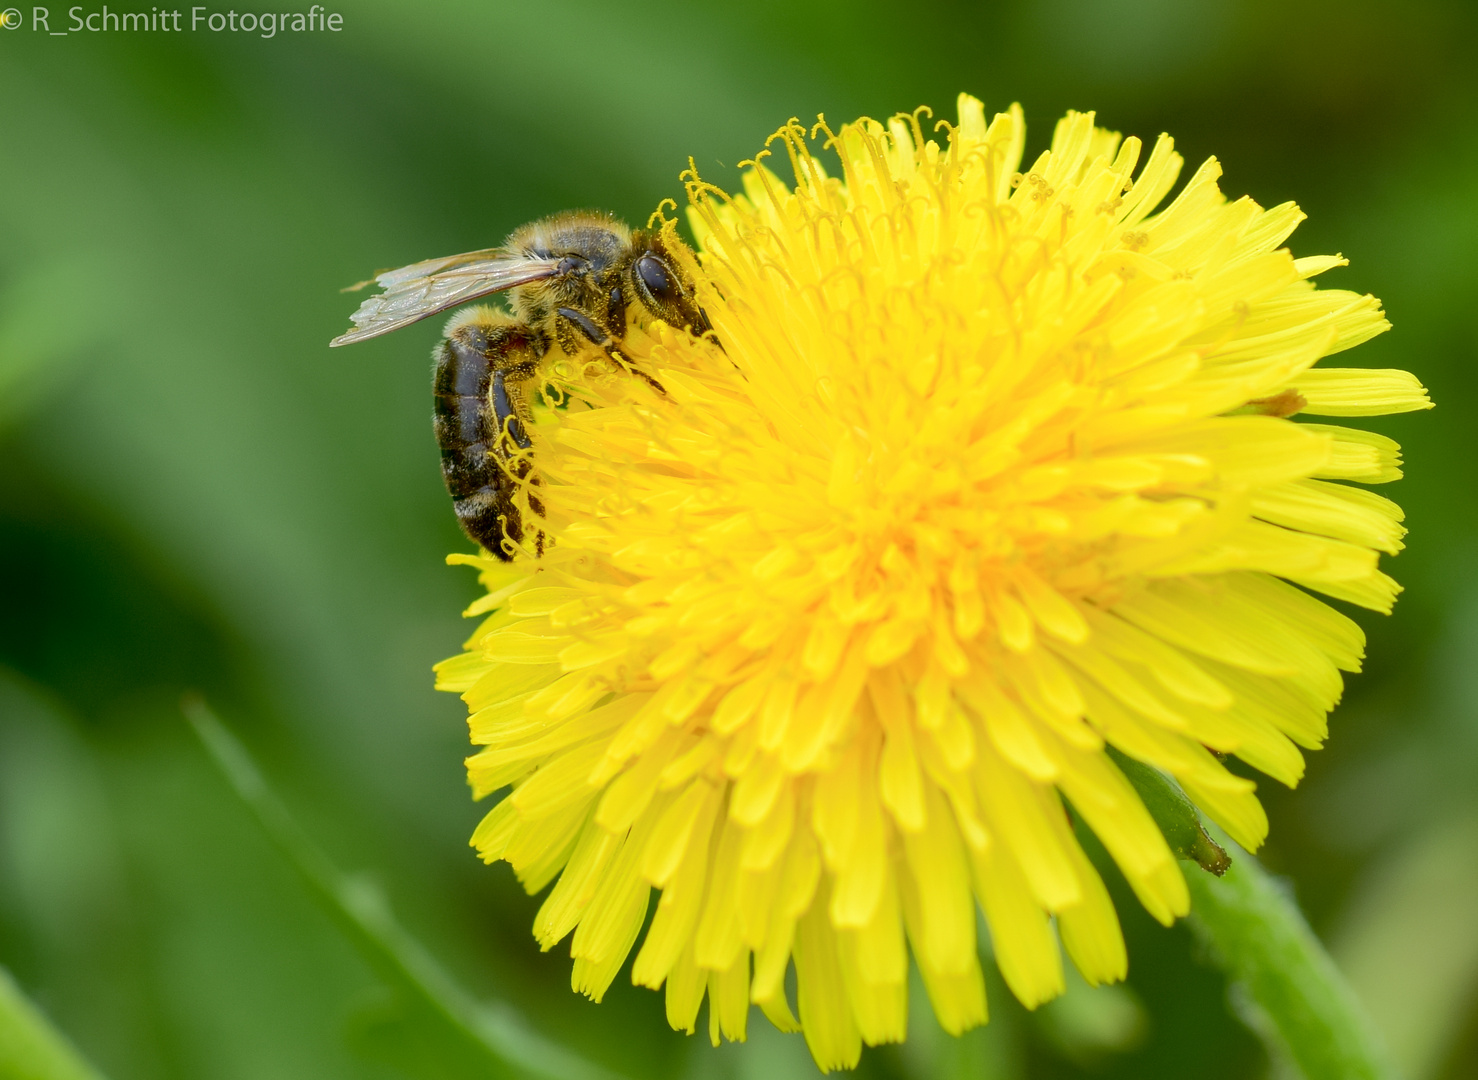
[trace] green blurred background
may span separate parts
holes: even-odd
[[[516,1003],[542,1033],[630,1077],[797,1077],[815,1075],[801,1041],[754,1021],[751,1042],[719,1050],[666,1029],[661,996],[618,982],[600,1007],[569,992],[567,955],[540,956],[528,930],[535,907],[504,866],[482,867],[465,844],[479,814],[462,783],[463,706],[430,690],[430,664],[457,651],[475,580],[442,557],[466,548],[441,487],[426,390],[436,321],[348,350],[326,348],[358,301],[337,291],[375,269],[495,243],[519,223],[565,207],[604,206],[638,224],[677,183],[689,155],[721,185],[785,118],[882,116],[926,102],[950,117],[956,92],[1025,105],[1033,156],[1065,108],[1098,109],[1101,124],[1146,137],[1169,130],[1191,164],[1217,153],[1228,195],[1299,202],[1311,218],[1292,239],[1297,255],[1343,251],[1353,262],[1326,283],[1382,296],[1396,329],[1348,356],[1352,364],[1413,369],[1431,387],[1437,411],[1369,422],[1405,444],[1409,478],[1386,490],[1408,508],[1411,547],[1391,568],[1408,589],[1391,618],[1364,616],[1371,653],[1296,794],[1263,782],[1274,825],[1264,861],[1286,877],[1412,1080],[1478,1076],[1478,597],[1472,369],[1478,345],[1478,8],[1468,0],[1057,0],[1011,5],[918,0],[753,0],[744,4],[348,0],[339,34],[36,33],[29,24],[0,34],[0,963],[111,1078],[450,1077],[425,1045],[392,1037],[380,983],[216,774],[177,710],[182,689],[201,689],[257,755],[299,820],[339,864],[379,880],[406,924],[474,995]],[[1132,966],[1125,988],[1086,989],[1027,1015],[993,982],[991,1026],[955,1044],[917,1006],[909,1044],[864,1053],[866,1077],[1282,1077],[1187,928],[1156,927],[1120,888]]]

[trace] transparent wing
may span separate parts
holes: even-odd
[[[375,281],[386,291],[366,299],[350,318],[355,328],[329,342],[332,348],[380,336],[474,299],[552,276],[556,271],[559,260],[531,258],[498,249],[484,250],[424,261],[378,275]]]

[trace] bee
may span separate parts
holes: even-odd
[[[424,261],[380,274],[374,280],[384,291],[365,300],[351,318],[354,328],[329,343],[335,347],[380,336],[489,294],[509,291],[509,313],[481,306],[453,318],[433,353],[434,430],[441,452],[443,478],[465,535],[498,557],[510,561],[525,545],[542,554],[545,535],[524,521],[515,495],[526,487],[528,510],[542,516],[531,459],[529,395],[540,386],[543,361],[556,349],[570,358],[600,353],[662,394],[661,383],[632,365],[618,350],[635,318],[658,319],[698,337],[712,329],[672,248],[682,242],[669,232],[633,230],[609,214],[577,211],[558,214],[518,228],[501,247]]]

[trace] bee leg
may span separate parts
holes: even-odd
[[[527,452],[532,446],[520,414],[526,410],[520,389],[516,384],[511,387],[504,371],[492,371],[490,396],[494,429],[500,433],[495,444],[497,463],[514,485],[524,484],[528,507],[536,519],[544,516],[544,505],[535,493],[542,481],[537,474],[531,475],[531,458]],[[544,553],[546,536],[542,531],[535,528],[532,535],[537,556]],[[532,368],[524,375],[521,369],[514,369],[514,373],[524,379],[534,375]]]
[[[658,393],[666,395],[665,388],[655,379],[631,363],[616,350],[614,340],[588,316],[577,309],[562,307],[557,309],[557,313],[565,322],[556,324],[562,347],[572,355],[578,350],[578,343],[565,327],[572,324],[590,343],[601,348],[611,360],[624,370],[640,378]]]
[[[538,480],[530,475],[529,441],[520,412],[523,403],[518,382],[533,377],[546,346],[543,337],[528,326],[487,309],[479,309],[453,324],[435,353],[433,424],[441,451],[443,476],[461,527],[470,538],[501,559],[512,559],[527,532],[519,496]],[[534,516],[542,513],[542,506],[530,493],[525,499]],[[531,538],[537,551],[542,552],[545,538],[535,527]]]
[[[689,332],[699,338],[715,345],[726,354],[726,350],[714,331],[706,311],[701,307],[697,307],[698,317]]]
[[[657,380],[633,364],[613,348],[606,348],[607,355],[625,371],[641,379],[658,394],[666,395],[665,387]]]

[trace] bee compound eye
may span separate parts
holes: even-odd
[[[661,302],[673,302],[679,298],[679,293],[672,275],[662,260],[657,256],[650,254],[643,254],[636,263],[636,272],[652,298]]]

